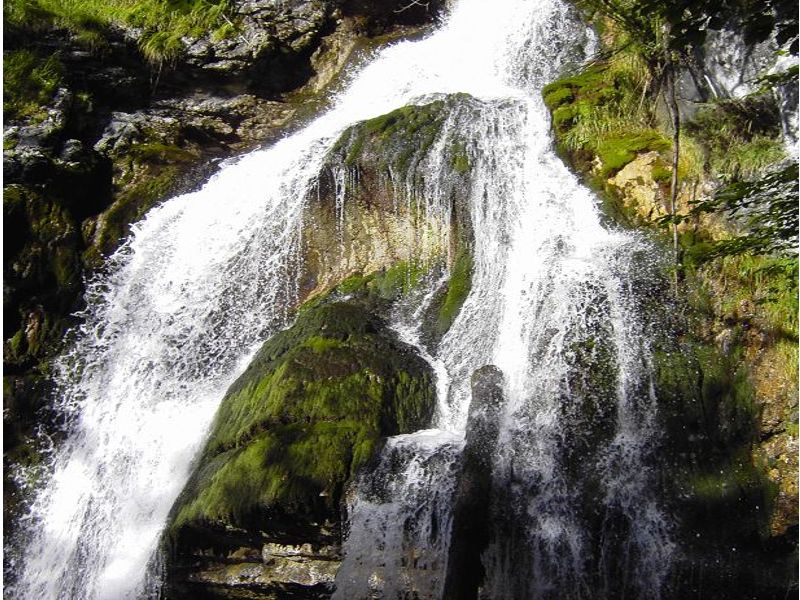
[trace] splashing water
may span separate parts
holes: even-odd
[[[72,350],[59,361],[60,407],[71,416],[71,434],[52,460],[51,476],[33,503],[22,575],[12,594],[18,598],[113,600],[156,596],[159,583],[148,576],[159,536],[221,398],[262,341],[287,322],[289,308],[298,302],[297,278],[303,209],[327,154],[341,132],[353,123],[446,94],[467,93],[473,98],[463,110],[454,110],[424,164],[424,183],[403,181],[441,215],[450,210],[446,171],[437,148],[456,133],[465,143],[471,166],[470,197],[466,199],[475,236],[472,290],[449,332],[431,355],[439,374],[438,429],[390,440],[371,485],[361,480],[351,501],[347,556],[337,583],[347,598],[370,597],[377,589],[392,597],[413,589],[421,599],[438,597],[449,528],[448,490],[452,490],[468,412],[470,373],[491,362],[507,374],[507,399],[494,475],[498,498],[515,511],[505,520],[498,518],[494,540],[484,559],[490,567],[485,593],[491,598],[588,597],[587,588],[598,581],[589,571],[594,556],[619,556],[618,548],[593,549],[580,499],[589,491],[570,489],[576,460],[597,483],[594,499],[608,510],[611,543],[624,546],[627,567],[641,579],[634,587],[657,595],[671,551],[665,519],[648,491],[647,459],[657,439],[654,422],[655,400],[649,388],[646,339],[625,277],[642,243],[602,227],[591,197],[553,154],[540,89],[569,62],[579,60],[588,35],[561,1],[499,0],[490,7],[480,0],[461,0],[443,26],[427,39],[390,46],[358,74],[330,111],[293,136],[227,166],[199,191],[167,201],[134,227],[130,241],[110,259],[109,273],[88,286],[88,307]],[[600,354],[610,360],[608,393],[596,407],[603,426],[591,454],[582,450],[594,431],[580,407],[598,400],[574,389],[575,361]],[[394,557],[378,566],[363,553],[374,545]],[[573,436],[572,426],[587,425],[587,434]],[[339,215],[347,194],[336,192]]]
[[[542,85],[555,78],[566,62],[576,58],[574,41],[584,33],[562,4],[514,2],[486,15],[485,7],[463,2],[440,36],[452,40],[462,36],[481,51],[471,83],[459,79],[459,90],[480,99],[477,109],[454,114],[446,126],[468,141],[471,194],[467,200],[475,234],[472,289],[451,329],[428,358],[439,378],[439,405],[435,424],[440,428],[442,457],[452,455],[452,434],[463,436],[467,423],[471,373],[485,364],[497,364],[507,377],[506,399],[494,469],[492,542],[482,558],[488,572],[481,598],[614,598],[627,591],[641,598],[659,598],[674,549],[667,520],[655,499],[648,462],[658,442],[646,330],[628,274],[637,269],[657,278],[658,265],[646,255],[652,250],[636,237],[604,229],[590,193],[581,187],[552,151],[547,116],[539,96]],[[446,555],[448,541],[420,539],[421,523],[438,523],[437,531],[450,528],[451,506],[418,503],[420,480],[435,480],[431,493],[455,489],[457,467],[420,476],[418,456],[438,456],[430,444],[436,433],[429,431],[417,454],[408,451],[405,466],[384,457],[376,471],[364,474],[355,485],[344,562],[339,577],[336,598],[441,598],[445,561],[426,565],[426,573],[409,576],[407,563],[398,567],[392,559],[434,547]],[[376,502],[370,491],[375,479],[396,477],[406,469],[408,484],[396,484]],[[505,34],[488,40],[468,34],[486,17]],[[397,328],[404,340],[422,346],[412,326],[399,322]],[[364,547],[380,548],[379,558],[362,556]],[[413,436],[398,436],[404,447],[417,443]],[[436,59],[448,65],[445,47]],[[464,46],[447,46],[456,57]]]

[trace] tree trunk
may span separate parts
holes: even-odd
[[[666,102],[670,115],[673,132],[673,150],[672,171],[670,191],[670,215],[676,217],[677,201],[679,187],[678,171],[680,147],[680,116],[675,87],[675,64],[669,61],[665,64],[665,90]],[[674,264],[675,270],[673,280],[674,293],[677,297],[679,280],[681,271],[681,260],[679,247],[677,222],[673,221],[673,242]]]

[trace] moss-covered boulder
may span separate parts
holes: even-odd
[[[456,128],[447,124],[460,111],[469,111],[473,101],[468,95],[456,94],[419,106],[407,106],[352,126],[343,132],[329,153],[308,199],[304,220],[301,295],[313,295],[325,292],[354,273],[370,273],[391,268],[399,262],[426,264],[446,263],[453,275],[453,291],[449,293],[445,317],[437,328],[443,332],[448,328],[466,294],[471,267],[472,227],[466,200],[469,196],[470,176],[470,159]],[[441,184],[434,197],[411,191],[425,189],[426,179],[432,177]],[[430,174],[434,166],[445,171]]]
[[[384,273],[350,278],[330,294],[310,300],[299,311],[295,324],[267,340],[240,378],[231,386],[217,413],[208,442],[195,471],[173,510],[171,530],[176,591],[208,578],[221,568],[220,559],[244,545],[259,555],[265,542],[316,548],[331,547],[324,561],[337,561],[343,493],[348,480],[370,460],[383,437],[424,428],[431,419],[436,397],[432,369],[410,346],[403,344],[379,315],[415,280],[405,264]],[[258,560],[260,590],[275,590],[287,584],[273,562]],[[215,548],[213,555],[205,554],[205,568],[191,567],[208,547]],[[320,584],[309,574],[309,586]]]
[[[279,506],[301,518],[335,517],[344,483],[370,457],[379,437],[412,431],[426,425],[433,407],[432,376],[426,363],[415,355],[412,349],[397,341],[384,322],[360,304],[331,301],[301,311],[294,326],[278,334],[265,343],[248,368],[228,392],[219,409],[201,465],[179,506],[175,526],[198,520],[239,523],[267,508]],[[269,529],[268,520],[261,525]]]

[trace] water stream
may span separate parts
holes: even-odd
[[[346,559],[338,580],[340,598],[439,597],[448,542],[449,501],[467,423],[471,372],[487,363],[499,366],[507,380],[499,448],[494,459],[493,540],[483,558],[489,569],[485,598],[598,598],[624,587],[657,598],[673,550],[667,521],[650,492],[648,462],[659,438],[654,423],[656,403],[649,382],[647,324],[641,322],[627,273],[647,267],[648,248],[633,236],[604,229],[590,192],[582,188],[552,151],[548,117],[539,95],[542,86],[591,47],[591,37],[560,0],[460,0],[439,30],[424,40],[390,46],[359,72],[327,113],[296,134],[226,166],[199,191],[170,200],[149,213],[110,262],[108,274],[89,285],[87,309],[73,348],[58,363],[59,407],[71,417],[70,437],[53,457],[50,478],[33,502],[22,576],[13,593],[16,598],[112,600],[153,597],[158,585],[147,573],[170,508],[184,484],[220,400],[262,341],[288,321],[287,309],[297,298],[297,265],[303,209],[329,149],[347,126],[399,107],[458,92],[471,95],[468,108],[453,111],[440,136],[464,139],[471,166],[471,196],[466,200],[475,234],[472,292],[440,345],[424,350],[439,375],[439,402],[434,429],[390,440],[370,483],[359,482],[352,493]],[[434,210],[449,211],[445,166],[433,145],[420,195]],[[620,561],[636,582],[613,583]],[[414,341],[413,326],[397,323],[408,340]],[[589,371],[603,382],[580,380]]]

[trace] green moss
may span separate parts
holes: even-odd
[[[174,145],[170,145],[159,143],[141,143],[132,145],[128,151],[130,157],[137,161],[162,162],[185,162],[193,160],[197,158],[195,154]]]
[[[186,167],[183,163],[170,162],[169,164],[150,164],[145,172],[140,172],[135,182],[119,192],[115,201],[100,217],[92,245],[84,253],[83,258],[85,263],[93,268],[102,264],[103,257],[115,249],[121,239],[127,236],[131,224],[142,218],[148,210],[177,190]]]
[[[413,171],[415,164],[427,154],[438,137],[448,112],[465,102],[468,97],[463,94],[455,94],[445,99],[418,106],[414,105],[402,107],[391,112],[360,123],[346,130],[337,141],[331,152],[340,155],[347,166],[357,165],[366,155],[375,160],[381,168],[403,174]],[[448,160],[456,173],[466,173],[469,169],[469,160],[464,144],[456,141],[451,144],[448,150]]]
[[[574,99],[574,93],[571,87],[566,85],[564,86],[549,86],[544,89],[548,91],[543,91],[543,95],[544,101],[549,110],[553,111],[562,104],[570,101]]]
[[[616,172],[635,159],[638,153],[643,152],[668,150],[671,146],[670,141],[654,130],[649,132],[644,132],[618,137],[614,137],[600,141],[597,145],[597,154],[603,163],[602,176],[609,176]]]
[[[762,475],[758,469],[753,466],[750,456],[745,455],[717,469],[713,472],[702,472],[694,474],[689,481],[689,486],[695,496],[706,502],[718,502],[733,497],[737,497],[743,489],[759,486],[762,484]]]
[[[254,508],[280,503],[287,508],[297,504],[313,511],[316,504],[326,504],[341,493],[341,486],[371,454],[371,442],[376,436],[365,428],[356,420],[331,423],[323,422],[303,424],[278,425],[265,432],[245,446],[227,452],[219,456],[209,465],[206,482],[193,500],[181,508],[175,519],[175,527],[200,519],[211,521],[242,522]]]
[[[757,430],[759,414],[748,372],[742,361],[739,345],[733,345],[732,354],[724,355],[711,344],[693,343],[671,352],[657,352],[654,357],[656,376],[657,392],[682,428],[694,427],[701,438],[713,443],[717,447],[732,447],[751,441]]]
[[[435,140],[441,128],[445,115],[445,101],[437,101],[421,106],[405,106],[386,114],[363,122],[344,134],[342,138],[349,141],[339,145],[346,145],[347,149],[345,159],[345,164],[352,165],[357,163],[366,147],[372,153],[382,157],[383,163],[404,173],[408,171],[414,158],[424,156]]]
[[[67,246],[59,246],[54,250],[51,262],[51,269],[55,277],[57,286],[63,288],[78,286],[80,278],[80,267],[78,253],[76,248]]]
[[[453,264],[444,299],[438,311],[436,326],[436,332],[440,337],[449,329],[456,317],[471,288],[472,266],[472,255],[463,247],[457,255]]]
[[[10,350],[13,357],[17,359],[23,358],[27,350],[27,341],[23,330],[20,328],[8,342],[8,347]]]
[[[19,140],[17,136],[9,134],[5,134],[3,138],[3,148],[6,152],[12,150],[18,146]]]
[[[220,406],[201,464],[179,502],[173,527],[193,521],[217,520],[232,523],[241,522],[247,515],[277,505],[304,518],[336,510],[344,484],[371,455],[381,436],[407,432],[426,426],[434,408],[435,393],[428,365],[397,340],[387,326],[371,311],[375,296],[402,288],[409,269],[403,264],[397,270],[367,277],[352,276],[329,295],[315,300],[299,310],[295,325],[267,340],[243,375],[232,385]],[[346,302],[336,300],[346,293],[350,299]]]
[[[672,168],[659,164],[653,165],[652,174],[653,180],[659,183],[667,183],[671,181],[672,173]]]
[[[562,130],[571,126],[577,114],[578,114],[577,107],[570,105],[560,106],[553,111],[552,118],[553,125],[559,130]]]
[[[453,168],[456,173],[463,174],[469,172],[471,167],[468,154],[467,153],[466,148],[463,143],[456,142],[452,146],[450,151],[451,157],[451,163]]]

